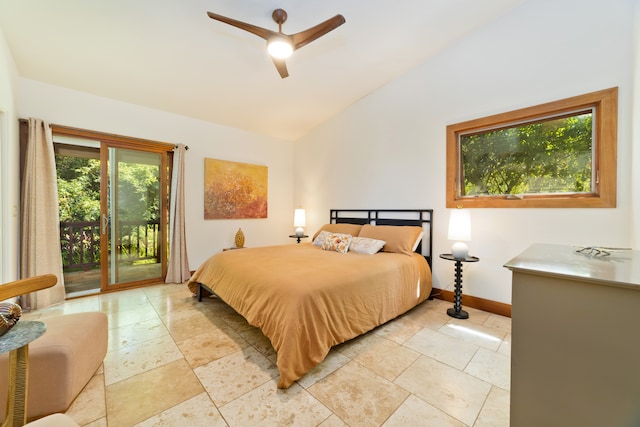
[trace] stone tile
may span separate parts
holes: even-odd
[[[112,312],[107,314],[108,318],[108,325],[109,329],[114,329],[138,323],[143,321],[157,319],[159,320],[159,316],[154,308],[151,304],[144,304],[135,309]]]
[[[383,338],[375,342],[369,341],[369,345],[357,354],[353,359],[370,370],[380,375],[388,380],[392,381],[419,357],[420,353]]]
[[[142,321],[134,324],[108,330],[108,352],[110,352],[128,347],[137,345],[146,341],[168,335],[170,333],[159,318],[154,318]]]
[[[510,357],[511,355],[511,348],[512,336],[510,332],[503,340],[498,349],[499,353]]]
[[[447,303],[447,307],[444,306],[443,301],[437,300],[433,301],[441,301],[435,306],[430,306],[435,308],[419,309],[422,307],[415,308],[400,318],[413,322],[423,328],[429,328],[435,330],[437,330],[449,321],[452,318],[446,314],[446,309],[450,307],[451,303]]]
[[[494,385],[506,390],[510,390],[510,357],[502,354],[481,348],[478,351],[464,370],[467,373]]]
[[[220,411],[229,424],[233,426],[281,426],[285,425],[296,426],[315,426],[329,417],[332,412],[296,383],[292,384],[288,389],[276,389],[274,382],[270,381],[220,407]]]
[[[451,319],[448,323],[442,326],[438,331],[450,336],[458,338],[463,341],[475,344],[490,350],[497,350],[506,334],[505,330],[496,329],[463,320],[455,319]]]
[[[116,383],[106,387],[107,417],[109,427],[127,427],[143,421],[195,396],[204,392],[203,386],[183,358],[176,361]]]
[[[104,374],[98,374],[93,376],[89,382],[84,388],[73,402],[70,407],[66,412],[67,415],[80,425],[86,425],[98,420],[106,417],[105,389]]]
[[[450,416],[424,401],[411,394],[403,403],[391,416],[383,425],[383,427],[398,427],[417,426],[440,427],[467,427],[463,423]]]
[[[374,347],[384,340],[382,337],[372,333],[367,333],[341,344],[334,348],[339,352],[350,359],[357,357],[361,352],[365,351],[370,348]]]
[[[332,349],[324,360],[296,382],[303,388],[307,389],[318,381],[329,375],[350,361],[350,359],[334,349]]]
[[[492,388],[482,409],[473,427],[510,427],[510,392],[497,387],[492,387]]]
[[[104,361],[105,383],[107,386],[133,376],[183,358],[182,354],[173,340],[168,334],[159,338],[153,339],[131,346],[108,352]]]
[[[422,326],[414,322],[412,322],[407,319],[401,317],[386,323],[383,325],[373,330],[373,333],[380,336],[393,341],[401,345],[423,328]]]
[[[399,407],[409,395],[407,391],[378,375],[357,363],[352,361],[327,377],[310,387],[308,391],[348,425],[353,426],[379,426]]]
[[[206,365],[195,368],[194,371],[218,408],[226,404],[244,394],[267,382],[271,383],[275,389],[277,381],[274,381],[279,374],[276,366],[251,346],[247,348],[211,362]]]
[[[397,378],[395,383],[435,407],[469,426],[473,424],[480,411],[491,388],[491,385],[477,378],[428,357],[422,356]]]
[[[317,426],[319,427],[347,427],[347,426],[339,417],[334,414],[331,415],[331,416],[324,421]]]
[[[507,334],[511,334],[511,324],[512,326],[511,318],[495,314],[490,314],[488,318],[484,323],[484,326],[490,327],[490,328],[503,331]]]
[[[469,343],[433,330],[426,327],[405,343],[405,346],[421,353],[425,355],[459,369],[463,369],[471,359],[479,347],[475,344]]]
[[[225,324],[225,331],[215,326],[211,326],[209,332],[194,336],[177,342],[177,345],[192,368],[205,365],[210,362],[247,348],[250,344],[227,326]]]
[[[252,328],[240,331],[239,335],[243,338],[262,354],[267,357],[274,356],[276,352],[273,347],[270,340],[264,335],[260,329],[253,327]]]
[[[111,293],[101,294],[99,295],[100,305],[100,310],[108,314],[111,313],[135,309],[142,305],[148,304],[149,302],[142,288],[134,289]]]
[[[222,417],[218,410],[209,397],[208,394],[204,392],[200,394],[174,406],[135,425],[135,427],[171,427],[178,426],[201,427],[227,427],[227,424]]]
[[[82,427],[108,427],[108,425],[106,417],[103,417],[93,422],[86,424],[82,425]]]
[[[211,319],[206,313],[194,310],[179,311],[169,311],[166,315],[162,316],[162,320],[173,337],[176,340],[180,341],[209,331],[213,325],[217,324],[215,320]]]

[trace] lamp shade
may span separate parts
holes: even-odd
[[[468,210],[462,209],[456,209],[451,211],[448,233],[448,239],[456,241],[471,241],[471,234],[470,215]]]
[[[306,223],[305,210],[301,208],[299,208],[294,210],[294,227],[305,227]]]
[[[468,210],[458,209],[451,211],[448,233],[448,240],[454,240],[455,242],[452,246],[452,254],[454,258],[463,260],[467,258],[469,251],[467,246],[463,241],[470,241],[471,239],[470,215]]]
[[[303,227],[307,226],[306,225],[305,210],[301,208],[299,208],[294,210],[294,227],[298,227],[296,229],[296,234],[299,238],[300,237],[304,236],[304,231]]]

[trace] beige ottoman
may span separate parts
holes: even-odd
[[[41,319],[47,326],[47,330],[42,336],[29,344],[27,412],[27,418],[32,419],[59,412],[65,412],[101,365],[107,352],[108,332],[108,323],[106,314],[99,312],[69,314]],[[4,420],[6,413],[8,370],[8,355],[4,354],[0,356],[0,420]]]
[[[27,424],[26,427],[78,427],[80,426],[70,418],[63,414],[57,413],[37,420]]]

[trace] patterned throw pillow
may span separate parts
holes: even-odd
[[[331,233],[327,231],[321,231],[317,236],[313,242],[313,245],[316,246],[322,247],[324,241]]]
[[[323,242],[322,247],[323,250],[336,251],[345,254],[348,252],[349,246],[352,239],[352,236],[348,234],[330,233]]]
[[[348,250],[360,254],[365,254],[372,255],[380,251],[386,243],[385,241],[371,238],[353,237]]]

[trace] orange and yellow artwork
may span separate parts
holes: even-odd
[[[204,219],[211,219],[267,218],[268,184],[268,170],[266,166],[215,159],[205,158]]]

